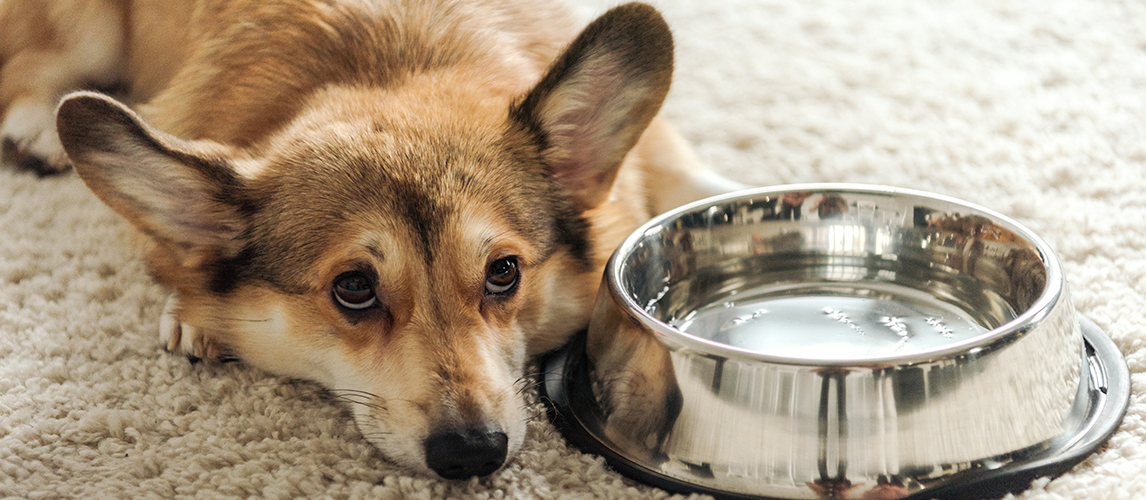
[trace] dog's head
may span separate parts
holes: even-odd
[[[98,94],[82,93],[66,97],[58,111],[58,130],[75,169],[95,194],[149,237],[148,261],[155,277],[175,290],[182,302],[181,320],[250,363],[281,374],[318,380],[350,402],[359,429],[390,459],[408,468],[454,478],[490,474],[518,449],[524,439],[526,413],[519,393],[526,355],[556,346],[585,323],[609,248],[600,243],[628,232],[600,226],[605,211],[639,224],[639,215],[617,214],[617,204],[641,202],[608,198],[620,166],[660,107],[671,81],[672,39],[660,15],[647,6],[631,5],[612,10],[587,27],[529,92],[508,100],[487,95],[474,69],[413,76],[386,90],[333,86],[314,92],[301,114],[269,141],[247,148],[180,139],[153,128],[125,106]]]

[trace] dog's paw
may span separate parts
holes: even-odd
[[[0,146],[4,162],[19,168],[31,171],[43,176],[61,173],[69,170],[69,164],[66,154],[56,131],[54,109],[50,104],[25,101],[16,101],[8,111],[0,128]]]
[[[228,352],[214,337],[191,325],[182,322],[179,315],[180,309],[180,301],[175,295],[171,295],[167,300],[160,319],[159,338],[168,352],[181,353],[194,363],[203,360],[223,362],[239,361],[237,357]]]

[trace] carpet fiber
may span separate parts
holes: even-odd
[[[754,184],[837,181],[885,184],[935,191],[985,205],[1018,219],[1048,240],[1064,261],[1077,308],[1105,329],[1128,359],[1134,385],[1130,410],[1121,428],[1099,452],[1057,480],[1039,479],[1019,497],[1034,500],[1142,498],[1146,491],[1146,299],[1146,4],[1137,1],[1023,0],[697,1],[657,0],[675,31],[678,49],[676,80],[666,111],[708,164],[732,177]],[[73,175],[44,179],[0,168],[0,497],[39,498],[175,497],[484,498],[658,498],[668,494],[621,478],[597,458],[568,447],[535,402],[524,449],[502,470],[488,478],[454,483],[406,475],[383,460],[363,439],[342,406],[311,384],[280,379],[240,364],[194,364],[163,351],[155,335],[165,292],[151,281],[125,238],[126,224],[97,201]],[[604,4],[581,5],[586,14],[602,11]]]

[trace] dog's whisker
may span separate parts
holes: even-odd
[[[268,322],[272,321],[272,318],[256,319],[241,318],[229,317],[222,317],[218,319],[222,322],[230,321],[234,322],[255,323],[259,323]]]
[[[522,396],[531,389],[539,387],[542,385],[541,381],[536,381],[526,384],[524,384],[520,387],[516,388],[515,393],[516,396]]]
[[[524,378],[537,377],[543,375],[546,371],[539,369],[536,369],[524,372],[523,372],[520,378]]]
[[[367,391],[355,389],[348,389],[338,388],[336,389],[328,389],[332,393],[347,396],[351,395],[359,397],[374,398],[382,399],[381,397],[373,393]]]
[[[506,388],[507,393],[511,393],[518,398],[522,396],[531,389],[541,386],[542,380],[525,376],[524,376],[517,379]]]
[[[353,405],[359,405],[371,409],[381,411],[388,411],[387,406],[381,403],[375,402],[371,400],[359,400],[341,397],[336,400]]]
[[[375,394],[366,391],[354,389],[330,389],[329,392],[334,399],[353,405],[359,405],[376,411],[385,412],[389,412],[389,408],[385,399]]]

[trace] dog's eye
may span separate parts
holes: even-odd
[[[488,294],[506,294],[512,292],[516,287],[518,283],[520,275],[516,257],[508,257],[495,260],[488,266],[485,287]]]
[[[348,272],[335,279],[333,285],[333,294],[338,304],[348,309],[359,310],[368,308],[376,304],[377,298],[371,280],[364,274],[360,272]]]

